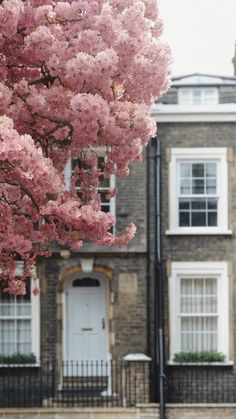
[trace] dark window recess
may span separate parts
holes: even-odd
[[[75,279],[73,282],[73,287],[99,287],[100,285],[100,281],[96,279],[88,277],[86,277],[81,279],[79,278]]]

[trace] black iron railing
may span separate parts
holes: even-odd
[[[201,364],[203,365],[187,365],[172,366],[168,367],[166,373],[166,402],[173,403],[236,403],[236,372],[232,366],[208,365]]]
[[[144,362],[136,361],[128,362],[120,361],[102,362],[98,361],[84,362],[60,362],[52,360],[43,360],[37,365],[0,365],[0,408],[17,407],[111,407],[119,406],[130,407],[145,403],[158,402],[158,382],[159,372],[152,362]],[[167,403],[236,403],[236,372],[233,366],[180,365],[167,367],[165,383],[165,399]]]
[[[145,362],[127,362],[119,361],[103,362],[99,361],[77,362],[62,362],[43,360],[38,366],[34,365],[8,365],[0,366],[0,407],[72,407],[76,406],[87,407],[93,407],[134,406],[140,403],[146,403],[150,402],[150,389],[151,363]]]

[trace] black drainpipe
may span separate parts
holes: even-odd
[[[156,229],[156,243],[155,266],[155,301],[156,323],[156,328],[155,332],[156,336],[156,350],[159,367],[159,384],[158,389],[160,412],[160,419],[165,419],[165,397],[164,393],[165,385],[165,368],[164,345],[164,282],[163,271],[161,237],[161,146],[160,141],[157,137],[155,140],[155,203]]]
[[[149,164],[150,156],[149,148],[150,146],[150,142],[147,146],[146,151],[146,218],[147,222],[146,229],[147,233],[146,237],[147,243],[147,251],[146,274],[146,306],[147,310],[146,314],[147,322],[146,321],[147,327],[147,343],[146,341],[147,349],[147,353],[150,357],[151,353],[151,346],[150,342],[151,336],[150,313],[150,277],[151,279],[150,270],[150,215],[150,162]]]

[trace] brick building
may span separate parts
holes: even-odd
[[[194,74],[174,78],[172,88],[153,108],[153,115],[158,122],[158,138],[151,141],[144,155],[143,164],[132,165],[129,178],[110,180],[118,186],[118,196],[109,203],[104,200],[102,209],[112,211],[117,217],[116,231],[121,231],[131,221],[137,225],[138,231],[133,241],[123,249],[111,249],[86,243],[77,253],[55,247],[52,258],[38,262],[37,274],[41,289],[40,299],[29,295],[19,299],[3,295],[0,304],[0,381],[0,406],[37,406],[69,403],[73,405],[102,404],[101,395],[109,396],[106,402],[122,405],[134,405],[138,402],[156,400],[157,389],[149,396],[152,382],[157,382],[160,371],[147,369],[149,359],[137,354],[145,354],[160,362],[163,331],[165,336],[164,349],[168,390],[167,401],[174,402],[194,401],[199,402],[212,401],[235,402],[236,376],[234,366],[236,355],[235,327],[236,311],[234,306],[236,266],[235,262],[236,242],[234,233],[236,226],[236,77],[225,77],[200,74]],[[127,354],[136,354],[126,358],[126,362],[111,370],[111,361],[118,362]],[[196,363],[196,355],[204,351],[206,362]],[[67,168],[65,177],[69,178],[73,166]],[[15,353],[28,356],[13,359]],[[103,185],[103,193],[109,185]]]
[[[210,401],[235,402],[235,394],[228,389],[235,389],[235,371],[234,366],[236,358],[235,309],[236,290],[235,285],[236,267],[235,263],[236,189],[236,78],[216,76],[204,74],[191,74],[180,77],[175,77],[171,88],[152,111],[158,122],[158,136],[161,146],[161,233],[162,259],[164,275],[164,310],[165,352],[167,367],[166,372],[169,385],[168,400],[172,402],[185,402],[189,401],[202,402]],[[150,146],[151,154],[155,156],[155,146]]]
[[[113,187],[115,183],[118,188],[118,196],[109,202],[102,197],[102,210],[111,212],[117,217],[116,232],[121,232],[130,222],[134,222],[139,228],[133,241],[123,248],[117,249],[108,248],[87,243],[77,252],[71,252],[66,249],[54,247],[52,257],[38,262],[37,275],[41,293],[39,298],[29,294],[25,297],[11,297],[3,292],[0,303],[0,407],[56,404],[55,397],[76,405],[81,395],[83,404],[105,403],[100,394],[119,393],[119,397],[114,400],[119,405],[126,402],[125,397],[134,403],[134,395],[128,389],[128,380],[136,379],[136,373],[126,369],[125,364],[121,365],[124,356],[132,353],[147,354],[148,340],[147,313],[147,242],[146,161],[145,156],[143,163],[132,165],[129,178],[110,179]],[[73,164],[65,168],[66,183],[68,183]],[[109,187],[108,183],[102,186],[101,195]],[[142,369],[146,361],[142,354]],[[125,387],[125,396],[120,396]],[[22,387],[17,381],[22,380]],[[111,378],[113,387],[111,391]],[[130,371],[127,377],[126,371]]]

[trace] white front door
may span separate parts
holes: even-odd
[[[66,360],[71,361],[106,361],[108,352],[107,343],[107,331],[106,308],[106,280],[90,277],[83,278],[78,278],[69,282],[66,294],[66,322],[67,326],[66,341]]]

